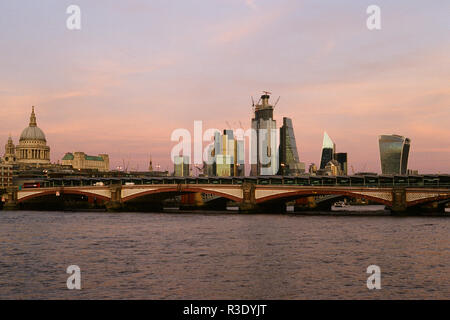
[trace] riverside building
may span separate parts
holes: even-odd
[[[88,155],[83,152],[76,152],[72,153],[68,152],[63,157],[61,161],[61,165],[70,165],[73,169],[84,170],[86,169],[91,170],[97,170],[103,172],[110,171],[109,162],[109,154],[100,154],[97,156],[92,156]]]

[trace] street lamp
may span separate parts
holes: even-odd
[[[285,168],[284,170],[285,164],[283,163],[280,164],[281,168],[281,175],[284,176],[285,174]]]

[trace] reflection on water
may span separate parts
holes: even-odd
[[[367,212],[385,212],[386,214],[390,213],[390,210],[386,209],[386,205],[355,205],[335,206],[336,205],[332,206],[332,211],[339,211],[360,212],[362,213]]]
[[[450,249],[449,238],[450,220],[446,217],[350,217],[278,215],[202,214],[87,213],[67,212],[0,212],[0,298],[65,298],[192,299],[365,299],[448,298],[450,294]],[[368,290],[366,286],[366,268],[373,264],[380,266],[382,274],[382,290]],[[77,265],[81,267],[82,290],[67,290],[65,269],[70,265]]]

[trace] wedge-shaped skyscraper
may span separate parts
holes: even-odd
[[[280,129],[279,161],[279,170],[278,174],[283,175],[299,175],[305,172],[305,164],[299,161],[299,158],[294,132],[292,121],[291,118],[283,117],[283,125]]]

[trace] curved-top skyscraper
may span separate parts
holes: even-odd
[[[380,135],[379,139],[380,157],[382,173],[385,174],[406,174],[407,172],[409,151],[410,149],[410,139],[402,136],[396,135]]]

